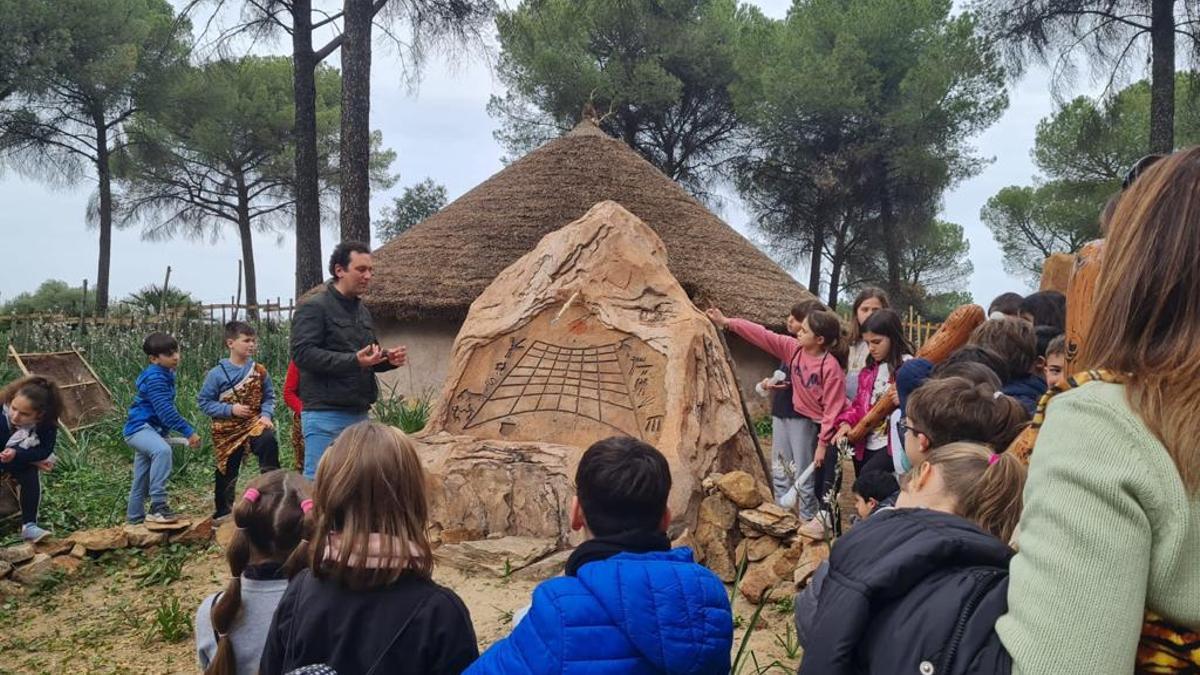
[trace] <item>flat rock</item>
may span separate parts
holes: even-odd
[[[11,576],[14,581],[27,586],[36,584],[50,575],[55,568],[52,557],[45,554],[36,554],[30,561],[16,568]]]
[[[744,471],[734,471],[722,475],[720,479],[716,481],[716,486],[721,493],[740,508],[745,509],[751,509],[759,506],[763,501],[762,495],[758,488],[754,477]]]
[[[457,544],[444,545],[434,551],[437,562],[465,571],[481,571],[491,573],[498,577],[505,577],[541,559],[556,549],[557,541],[553,539],[542,539],[530,537],[511,536],[501,538],[464,542]]]
[[[100,552],[124,548],[129,545],[127,536],[121,526],[102,529],[76,531],[67,539],[91,552]]]
[[[6,561],[0,561],[0,579],[5,579],[10,575],[14,568],[12,564]]]
[[[814,542],[805,546],[793,572],[793,580],[798,588],[802,588],[808,584],[819,565],[829,558],[830,550],[828,544],[822,542],[818,543]]]
[[[516,579],[528,581],[541,581],[562,574],[573,549],[566,549],[552,554],[527,566],[513,572],[511,576]]]
[[[750,565],[738,586],[738,590],[744,598],[756,605],[762,602],[765,593],[779,582],[779,577],[774,574],[771,563],[764,561]]]
[[[208,517],[195,521],[184,530],[180,532],[170,535],[169,540],[174,543],[187,544],[193,544],[208,543],[213,539],[214,533],[214,525],[212,517]]]
[[[88,555],[88,550],[83,546],[79,544],[74,544],[70,552],[70,556],[80,559],[85,559]]]
[[[749,509],[738,512],[738,522],[775,538],[784,539],[797,531],[800,524],[797,518],[789,514],[780,517],[758,509]]]
[[[5,548],[0,549],[0,560],[15,565],[20,564],[33,558],[36,552],[31,544],[26,543],[22,543]]]
[[[741,561],[744,557],[752,563],[762,561],[779,549],[781,545],[774,538],[768,537],[762,537],[757,539],[743,539],[739,544],[735,554],[735,560]]]
[[[69,553],[74,544],[70,540],[50,539],[48,538],[34,545],[34,549],[36,553],[43,553],[52,557]]]
[[[440,537],[442,544],[455,544],[467,541],[472,541],[486,538],[481,530],[473,528],[451,528],[441,532]]]
[[[728,530],[721,529],[709,523],[702,522],[697,525],[697,529],[693,537],[695,544],[693,551],[695,558],[716,574],[723,582],[730,583],[736,578],[736,562],[733,556],[733,551]]]
[[[167,535],[163,532],[154,532],[149,529],[144,524],[136,525],[128,524],[123,527],[123,531],[126,536],[129,545],[134,547],[143,548],[165,543]]]

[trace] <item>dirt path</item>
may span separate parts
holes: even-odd
[[[220,550],[216,545],[191,551],[179,579],[165,586],[139,587],[140,576],[154,569],[153,557],[119,556],[92,563],[89,570],[55,588],[38,593],[0,600],[0,673],[180,673],[197,672],[191,631],[176,642],[164,641],[155,614],[178,599],[178,613],[162,610],[167,614],[191,618],[203,597],[224,587],[227,570]],[[468,576],[452,569],[440,569],[434,574],[439,582],[454,589],[470,609],[481,649],[510,632],[512,612],[528,604],[534,582]],[[760,667],[779,659],[785,666],[760,672],[795,672],[796,661],[787,659],[775,636],[783,639],[792,617],[787,608],[771,606],[762,612],[762,627],[752,636],[750,647]],[[739,599],[734,612],[744,624],[753,614],[754,608]],[[736,629],[735,639],[740,641],[745,629]],[[742,673],[755,673],[752,662]]]

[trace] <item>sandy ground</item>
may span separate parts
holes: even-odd
[[[191,619],[202,598],[222,588],[228,573],[219,548],[215,546],[196,550],[185,564],[181,578],[165,586],[142,588],[137,585],[139,569],[144,572],[148,563],[134,558],[88,563],[82,572],[57,587],[40,593],[0,598],[0,673],[184,673],[197,671],[191,632],[175,643],[166,642],[155,627],[155,611],[177,598],[181,613]],[[481,650],[509,632],[512,612],[528,604],[534,582],[463,575],[457,570],[442,568],[434,573],[439,582],[454,589],[470,609]],[[788,659],[782,645],[791,617],[789,607],[768,606],[761,614],[761,625],[751,638],[749,649],[754,657],[741,672],[795,672],[797,661]],[[749,622],[755,609],[739,598],[734,611],[743,626]],[[735,655],[745,630],[735,629]]]

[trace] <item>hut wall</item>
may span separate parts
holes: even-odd
[[[461,322],[439,321],[403,322],[384,318],[375,318],[376,335],[384,347],[407,345],[409,366],[380,375],[381,397],[396,396],[435,398],[442,388],[448,369],[454,340],[460,327]],[[769,402],[753,392],[755,384],[771,374],[778,366],[776,359],[731,334],[727,334],[741,391],[753,417],[769,413]]]
[[[379,375],[381,397],[398,396],[435,399],[440,392],[448,370],[454,340],[461,323],[446,321],[401,322],[385,318],[375,318],[376,337],[385,348],[401,345],[406,345],[409,365]]]

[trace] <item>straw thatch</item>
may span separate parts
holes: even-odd
[[[515,162],[424,221],[374,252],[375,273],[367,303],[376,319],[418,320],[423,319],[462,320],[470,304],[504,268],[535,247],[543,236],[577,219],[602,200],[614,200],[639,217],[658,233],[667,247],[669,268],[698,307],[719,306],[729,315],[745,317],[773,327],[780,325],[794,302],[813,297],[779,266],[625,144],[609,137],[587,120],[570,132]]]

